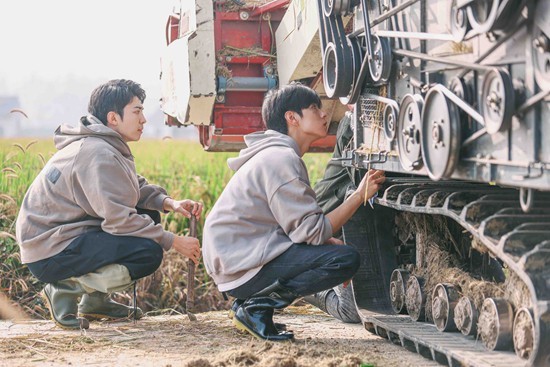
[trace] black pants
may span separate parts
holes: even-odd
[[[151,274],[160,266],[163,256],[163,251],[161,246],[152,240],[138,237],[112,235],[101,231],[95,231],[86,233],[76,238],[60,253],[49,258],[27,264],[32,274],[42,282],[51,283],[72,277],[77,277],[94,271],[103,266],[113,264],[120,264],[128,268],[132,280],[138,279]],[[137,213],[150,215],[156,224],[160,222],[160,216],[159,212],[139,209]]]
[[[246,299],[278,280],[300,297],[329,289],[350,279],[358,270],[360,263],[360,255],[353,247],[342,245],[319,245],[293,244],[288,250],[264,266],[257,275],[244,284],[228,292],[231,296],[241,299]]]

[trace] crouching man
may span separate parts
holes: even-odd
[[[228,160],[228,165],[235,172],[207,218],[203,234],[203,255],[206,268],[220,290],[236,298],[232,307],[233,321],[237,327],[247,331],[258,338],[272,340],[287,340],[293,337],[292,333],[278,330],[273,321],[274,310],[286,308],[298,297],[313,294],[333,287],[350,279],[359,268],[359,253],[332,237],[363,203],[365,199],[373,196],[385,179],[384,172],[373,170],[366,175],[355,192],[337,208],[325,215],[317,203],[315,194],[310,185],[307,170],[302,158],[314,141],[326,136],[329,124],[326,113],[321,109],[321,100],[313,90],[300,84],[291,84],[280,89],[271,91],[265,97],[262,108],[262,117],[269,130],[245,136],[247,147],[241,151],[239,157]]]
[[[162,187],[150,184],[136,173],[134,160],[128,142],[140,140],[146,121],[143,112],[144,90],[137,83],[127,80],[112,80],[98,87],[92,92],[87,115],[82,118],[77,126],[61,125],[55,132],[54,140],[58,150],[48,162],[30,186],[23,200],[17,220],[16,235],[21,251],[21,260],[40,281],[47,283],[42,293],[53,319],[57,325],[67,329],[87,328],[91,319],[118,319],[132,316],[140,318],[142,310],[113,302],[109,293],[126,289],[137,280],[154,272],[162,262],[163,252],[172,248],[197,263],[201,255],[198,239],[173,234],[164,230],[160,224],[160,212],[175,211],[188,217],[192,214],[200,216],[202,204],[189,200],[173,200]]]

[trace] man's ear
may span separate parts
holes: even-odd
[[[292,111],[286,111],[284,115],[285,119],[289,125],[294,126],[298,126],[298,120],[296,112]]]
[[[110,125],[114,125],[114,126],[118,125],[118,121],[117,118],[118,114],[116,112],[112,111],[109,111],[107,115],[107,123]]]

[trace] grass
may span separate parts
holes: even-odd
[[[38,295],[43,285],[30,274],[26,266],[21,264],[18,247],[15,240],[15,220],[17,212],[26,191],[36,176],[55,151],[53,139],[18,139],[14,140],[0,139],[0,292],[4,293],[33,317],[47,317],[47,312]],[[207,215],[233,173],[226,165],[226,159],[238,153],[205,153],[199,144],[194,142],[167,139],[165,140],[146,140],[130,145],[135,158],[137,171],[150,182],[165,187],[173,198],[186,198],[203,201]],[[170,252],[166,254],[162,266],[151,276],[138,281],[138,305],[146,311],[157,310],[171,310],[184,313],[186,296],[186,260],[177,254]],[[226,308],[227,305],[206,273],[201,263],[196,272],[196,291],[195,312]],[[322,175],[330,154],[308,154],[304,157],[313,185]],[[170,213],[162,217],[164,228],[178,234],[188,234],[188,220]],[[202,235],[203,215],[197,229],[199,239]],[[131,298],[129,293],[122,293],[117,297],[128,300]]]

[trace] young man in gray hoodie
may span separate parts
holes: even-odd
[[[307,170],[302,158],[314,141],[326,136],[329,124],[326,113],[322,110],[319,96],[311,89],[300,84],[292,84],[267,93],[263,103],[262,116],[269,130],[245,136],[247,147],[241,151],[239,157],[228,160],[228,165],[235,172],[208,216],[203,233],[203,256],[206,269],[220,290],[236,298],[232,308],[234,325],[259,338],[271,340],[287,340],[293,337],[292,333],[277,330],[273,322],[273,311],[289,306],[297,297],[313,294],[333,287],[350,279],[359,268],[359,253],[332,237],[365,201],[376,193],[385,179],[383,171],[372,170],[367,174],[353,194],[330,213],[324,214],[310,185]]]
[[[201,255],[198,239],[173,234],[164,230],[160,224],[160,212],[174,211],[188,217],[201,215],[202,204],[191,200],[173,200],[162,187],[150,184],[136,173],[134,158],[127,143],[140,140],[146,120],[143,113],[144,90],[138,84],[129,80],[112,80],[96,88],[92,93],[88,108],[89,115],[82,117],[78,126],[61,125],[55,132],[54,141],[58,150],[48,162],[30,186],[23,200],[16,223],[16,235],[21,251],[21,260],[39,280],[47,283],[42,294],[56,324],[67,329],[87,328],[91,319],[116,319],[142,315],[141,310],[116,303],[110,298],[109,293],[126,289],[135,281],[152,273],[159,267],[164,252],[172,248],[197,263]]]

